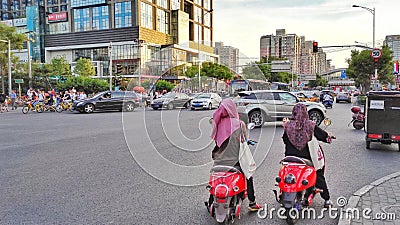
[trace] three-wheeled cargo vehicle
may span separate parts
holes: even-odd
[[[366,148],[370,149],[371,142],[379,142],[383,144],[388,144],[397,143],[400,151],[400,91],[372,91],[367,94],[367,98],[365,108],[365,119],[366,144]]]

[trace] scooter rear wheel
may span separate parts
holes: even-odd
[[[353,122],[353,127],[358,130],[362,129],[364,127],[364,123],[360,121],[357,121],[357,120]]]
[[[293,225],[297,222],[296,218],[295,218],[290,215],[290,210],[293,208],[286,208],[285,214],[286,218],[286,221],[288,225]]]

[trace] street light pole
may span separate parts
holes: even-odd
[[[8,93],[11,93],[12,89],[11,72],[11,44],[10,40],[0,40],[0,42],[7,43],[8,43]],[[3,91],[4,93],[4,90]]]
[[[108,48],[109,52],[109,90],[112,91],[112,43],[111,41]]]
[[[375,47],[375,7],[373,8],[372,9],[364,6],[354,5],[352,5],[352,7],[361,8],[368,11],[369,12],[373,15],[373,39],[372,44],[373,50]],[[376,87],[377,86],[375,82],[377,79],[378,74],[377,73],[377,68],[375,68],[374,75],[375,80],[373,82],[373,87],[374,91]]]

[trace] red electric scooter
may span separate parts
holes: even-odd
[[[354,106],[351,108],[352,114],[353,112],[352,119],[348,125],[348,126],[352,123],[354,128],[358,130],[364,128],[364,123],[365,125],[364,119],[365,115],[364,114],[359,106]]]
[[[313,199],[321,190],[315,187],[317,178],[316,169],[314,168],[311,160],[306,159],[293,156],[287,156],[281,160],[282,166],[276,179],[276,184],[279,188],[279,195],[277,190],[273,190],[277,201],[285,208],[285,215],[287,223],[291,225],[295,224],[298,218],[296,216],[300,214],[303,208],[309,207],[312,203]],[[330,119],[324,119],[325,128],[331,124]],[[320,147],[322,154],[318,157],[324,157],[321,146]],[[330,138],[334,139],[337,138],[333,136]]]
[[[211,170],[209,182],[206,188],[212,196],[213,200],[212,204],[208,206],[209,212],[213,218],[214,216],[216,220],[219,224],[229,224],[229,222],[234,222],[235,218],[240,219],[241,203],[242,205],[243,200],[247,198],[247,184],[245,175],[238,168],[229,166],[214,166]],[[255,123],[249,123],[247,127],[247,142],[249,145],[253,145],[258,142],[248,139],[249,135],[249,131],[255,127]]]

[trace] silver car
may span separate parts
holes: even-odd
[[[200,109],[208,109],[210,110],[214,108],[218,108],[220,103],[222,100],[222,99],[218,94],[214,93],[203,93],[198,95],[193,99],[191,101],[191,105],[190,103],[191,109],[191,110]]]
[[[261,127],[265,122],[280,121],[284,118],[289,118],[291,117],[293,106],[299,102],[307,106],[310,119],[314,121],[318,126],[326,116],[326,108],[321,103],[311,102],[301,102],[292,94],[286,91],[274,90],[261,90],[259,91],[248,91],[240,92],[238,97],[234,100],[237,106],[240,118],[244,121],[254,123],[257,127]]]

